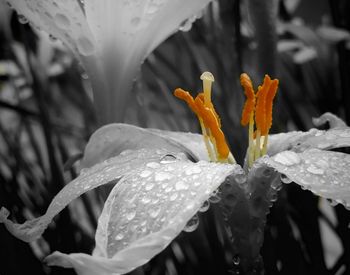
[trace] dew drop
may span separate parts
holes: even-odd
[[[165,164],[172,163],[176,161],[176,157],[174,155],[168,154],[164,156],[163,156],[160,161],[160,163]]]
[[[116,235],[115,240],[117,240],[118,241],[123,239],[124,237],[125,236],[121,233],[120,233]]]
[[[209,199],[210,202],[216,204],[214,203],[218,203],[221,199],[220,194],[221,193],[217,190],[213,192]]]
[[[175,193],[171,195],[169,199],[171,201],[173,201],[177,199],[178,195],[179,194]]]
[[[68,28],[70,26],[70,22],[69,18],[65,15],[61,13],[57,13],[54,17],[54,20],[56,24],[59,28],[64,29]]]
[[[178,181],[177,183],[176,181],[175,188],[177,190],[187,190],[189,187],[189,185],[183,181]]]
[[[27,24],[29,22],[27,18],[23,15],[22,14],[18,14],[17,18],[18,18],[19,23],[23,24]]]
[[[95,46],[94,45],[89,38],[82,36],[83,37],[79,37],[77,41],[77,47],[80,54],[84,56],[89,56],[93,54],[94,54],[95,50]]]
[[[159,208],[152,208],[149,212],[150,217],[155,218],[159,215],[161,209]]]
[[[324,174],[324,170],[319,168],[314,165],[310,165],[306,170],[311,173],[316,175],[320,175]]]
[[[52,42],[56,42],[57,40],[57,38],[51,34],[49,36],[49,40]]]
[[[147,191],[150,191],[152,188],[153,190],[154,184],[153,182],[149,182],[145,187],[146,192]]]
[[[198,227],[199,223],[199,218],[197,214],[193,216],[187,223],[184,229],[182,230],[186,232],[191,232],[195,231]]]
[[[130,211],[132,212],[128,212],[125,217],[126,217],[127,220],[130,221],[134,219],[136,215],[136,212],[134,211]]]
[[[194,166],[192,167],[191,167],[187,169],[186,168],[185,174],[188,175],[198,174],[201,173],[202,170],[201,169],[199,166]]]
[[[204,201],[204,202],[201,207],[200,206],[199,212],[205,212],[209,209],[210,205],[210,204],[209,200],[208,200]]]
[[[284,174],[281,174],[280,177],[281,181],[286,184],[288,184],[292,182],[292,181],[289,177]]]
[[[298,154],[292,151],[285,151],[278,154],[273,158],[274,160],[275,161],[286,166],[291,166],[299,164],[301,160]]]
[[[147,163],[146,166],[150,168],[156,169],[160,167],[160,164],[155,162],[149,162],[151,163]]]
[[[146,204],[150,203],[151,199],[148,197],[143,197],[141,200],[142,203]]]
[[[240,259],[239,255],[235,255],[232,260],[232,261],[234,265],[239,265],[240,263]]]
[[[235,175],[234,173],[234,177],[235,181],[239,184],[242,184],[246,182],[247,181],[247,177],[245,173],[243,172],[245,171],[241,171],[237,172]]]
[[[140,173],[140,177],[145,178],[149,177],[152,173],[150,170],[145,170]]]
[[[155,181],[162,181],[171,179],[173,176],[171,174],[163,172],[157,172],[155,175]]]

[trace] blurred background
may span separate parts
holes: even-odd
[[[172,93],[175,88],[181,87],[196,94],[201,88],[200,74],[209,69],[215,77],[213,100],[222,119],[224,131],[236,158],[242,163],[247,145],[247,131],[240,126],[240,115],[244,101],[244,94],[239,85],[239,76],[242,71],[249,73],[257,87],[266,72],[280,79],[280,88],[274,108],[273,133],[295,130],[306,130],[312,127],[311,118],[331,111],[350,124],[350,2],[346,0],[274,0],[263,6],[256,0],[216,0],[204,11],[203,17],[190,26],[185,23],[181,30],[159,46],[142,65],[142,71],[134,86],[127,109],[126,122],[141,126],[172,130],[199,132],[199,127],[196,118]],[[54,195],[67,183],[77,176],[76,164],[90,135],[96,127],[88,75],[73,55],[56,39],[34,29],[3,2],[0,2],[0,204],[11,211],[13,220],[20,222],[43,214]],[[334,206],[291,183],[283,188],[268,217],[262,253],[266,274],[350,274],[350,214],[343,206]],[[105,190],[97,189],[76,200],[56,218],[38,241],[28,244],[16,239],[0,224],[0,275],[41,274],[75,274],[72,270],[46,267],[41,260],[52,251],[91,253],[94,246],[94,233],[105,197]],[[141,275],[212,274],[239,274],[239,268],[233,269],[227,248],[220,240],[214,211],[210,208],[208,212],[200,215],[200,227],[194,232],[180,234],[168,248],[144,266],[129,274]],[[269,20],[272,14],[276,21]]]

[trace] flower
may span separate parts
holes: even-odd
[[[119,274],[128,272],[145,263],[162,250],[183,230],[205,201],[219,188],[221,193],[220,205],[227,225],[227,233],[233,238],[232,249],[235,257],[239,256],[242,270],[251,271],[261,264],[259,253],[263,240],[263,230],[269,207],[274,200],[282,182],[287,183],[293,181],[321,196],[334,200],[350,207],[350,193],[348,185],[350,181],[350,155],[326,150],[330,149],[350,146],[350,128],[336,116],[328,113],[313,121],[318,126],[328,121],[330,125],[330,130],[311,129],[307,132],[293,132],[267,136],[271,121],[272,100],[277,90],[277,82],[266,76],[256,95],[248,75],[242,75],[241,80],[247,96],[247,101],[243,113],[242,124],[250,124],[249,130],[251,139],[244,168],[235,163],[233,156],[227,149],[225,138],[219,130],[221,122],[210,99],[212,83],[214,79],[211,74],[206,73],[202,76],[204,87],[204,94],[200,94],[195,100],[183,90],[176,90],[176,96],[184,99],[198,116],[204,135],[141,128],[125,124],[112,124],[104,126],[94,133],[85,149],[81,172],[79,176],[60,191],[51,203],[45,215],[21,224],[16,224],[8,219],[9,213],[4,207],[0,212],[0,220],[14,236],[28,242],[33,241],[41,235],[55,215],[61,211],[66,205],[84,192],[115,180],[119,180],[108,197],[99,220],[95,238],[96,246],[92,256],[80,253],[66,254],[55,252],[46,258],[47,264],[76,269],[78,274]],[[252,119],[254,111],[257,124],[257,134],[253,133]],[[190,231],[195,229],[196,218],[191,223]]]
[[[100,121],[102,125],[108,122],[122,121],[129,92],[143,60],[164,40],[179,29],[186,20],[191,23],[196,19],[196,16],[211,0],[194,0],[190,1],[178,0],[87,0],[83,1],[77,0],[60,1],[50,0],[36,0],[26,1],[8,0],[7,2],[16,10],[20,17],[28,19],[31,24],[45,31],[64,42],[76,55],[82,62],[91,80],[97,114],[100,115]]]

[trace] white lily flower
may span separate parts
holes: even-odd
[[[107,200],[99,220],[95,238],[96,246],[92,256],[80,253],[66,254],[55,252],[46,258],[47,264],[76,269],[78,274],[120,274],[128,272],[145,263],[162,250],[182,231],[208,198],[220,186],[223,212],[233,238],[232,249],[240,258],[240,265],[246,273],[259,267],[259,253],[263,240],[263,230],[267,213],[272,201],[276,201],[276,193],[282,182],[287,183],[293,181],[321,196],[350,206],[350,155],[325,150],[350,146],[350,128],[334,115],[326,114],[314,121],[317,126],[329,120],[332,129],[326,131],[313,129],[307,132],[294,132],[269,136],[269,140],[267,154],[254,160],[251,166],[247,165],[243,168],[233,162],[228,152],[225,164],[220,143],[220,134],[209,122],[219,125],[218,121],[208,120],[204,113],[197,112],[205,130],[205,135],[145,129],[125,124],[112,124],[102,127],[93,134],[85,150],[82,162],[83,169],[79,177],[70,183],[55,197],[44,216],[28,221],[23,224],[16,224],[8,219],[9,212],[3,207],[0,212],[0,220],[13,235],[29,243],[40,236],[55,215],[61,211],[68,203],[85,192],[103,184],[118,180]],[[206,152],[212,150],[210,158],[217,157],[217,162],[209,162]],[[208,110],[213,110],[213,106],[209,104]],[[248,151],[248,160],[250,155],[251,147]],[[253,148],[258,143],[255,139]]]
[[[63,41],[81,60],[91,80],[93,89],[95,106],[102,124],[119,120],[123,120],[126,102],[134,80],[144,59],[162,42],[172,34],[177,31],[183,22],[187,20],[194,21],[195,17],[211,0],[193,0],[189,1],[181,0],[87,0],[83,1],[77,0],[34,0],[28,1],[8,0],[7,2],[22,16],[28,19],[30,23]]]

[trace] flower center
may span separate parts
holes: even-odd
[[[240,79],[247,98],[243,109],[241,123],[244,127],[249,124],[249,136],[248,159],[249,168],[253,162],[261,156],[266,154],[267,148],[268,133],[272,123],[272,103],[277,91],[278,83],[277,79],[272,80],[268,75],[265,76],[263,84],[258,89],[257,93],[255,94],[252,82],[247,74],[243,73]],[[231,153],[226,141],[225,136],[221,128],[220,116],[216,112],[211,100],[211,91],[214,80],[214,76],[209,72],[204,72],[200,77],[203,82],[203,93],[199,93],[195,99],[186,91],[178,87],[174,93],[176,97],[185,101],[193,112],[197,115],[201,128],[208,154],[211,161],[215,161],[227,163],[235,163],[235,160]],[[256,130],[254,133],[254,113],[255,117]]]

